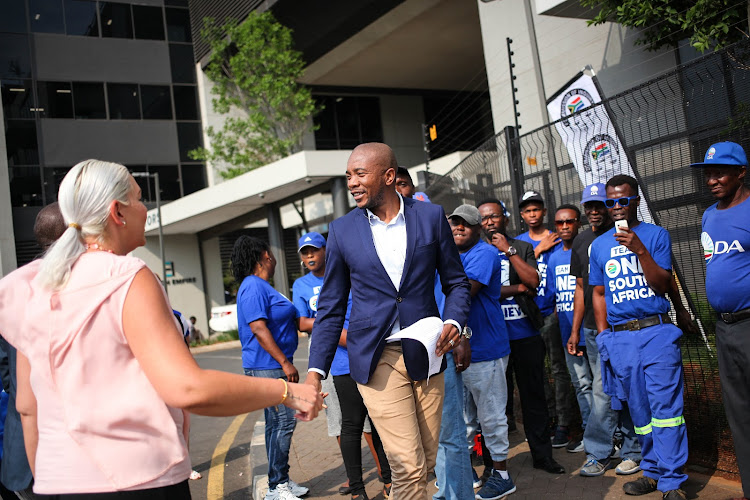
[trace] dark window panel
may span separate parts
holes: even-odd
[[[140,187],[142,191],[142,196],[144,201],[151,200],[152,192],[151,186],[153,183],[153,181],[149,181],[149,178],[145,177],[134,176],[136,182]],[[145,165],[125,165],[131,173],[138,172],[148,172],[148,167]]]
[[[99,2],[102,37],[125,38],[133,38],[133,32],[131,14],[131,6],[128,4],[123,4],[111,2]]]
[[[359,107],[359,119],[361,131],[361,143],[374,142],[383,142],[383,137],[379,99],[376,97],[360,97],[358,101]]]
[[[161,7],[132,5],[135,38],[138,39],[165,40],[163,12]]]
[[[170,60],[172,79],[172,83],[196,83],[195,70],[195,62],[194,62],[192,45],[170,44]]]
[[[169,86],[141,85],[140,88],[141,92],[142,114],[144,119],[151,119],[172,120],[172,106]]]
[[[31,78],[31,73],[30,52],[28,39],[28,35],[0,34],[0,78]]]
[[[74,111],[75,118],[80,119],[106,119],[106,110],[103,83],[73,82]]]
[[[33,96],[31,80],[3,80],[1,86],[3,112],[6,119],[19,118],[36,118],[31,109],[35,107],[33,103]]]
[[[206,177],[205,165],[201,164],[181,164],[181,176],[184,195],[187,195],[197,191],[203,189],[207,186]]]
[[[188,0],[165,0],[164,3],[167,6],[172,6],[183,7],[187,8],[188,6]]]
[[[190,23],[189,11],[184,9],[168,8],[165,9],[166,15],[168,40],[171,42],[192,42]]]
[[[24,0],[2,0],[2,15],[0,15],[0,32],[23,33],[27,33],[26,13]]]
[[[9,166],[28,165],[38,164],[39,162],[35,121],[27,120],[6,120],[6,142],[8,162]]]
[[[189,151],[202,146],[202,134],[201,125],[198,123],[177,123],[180,162],[190,162],[191,160],[188,155]]]
[[[39,101],[40,117],[51,118],[74,118],[73,110],[72,87],[70,83],[52,82],[38,82],[38,95]]]
[[[338,127],[339,149],[352,149],[361,143],[361,139],[359,123],[358,102],[358,97],[342,97],[337,99],[336,106],[336,115]]]
[[[107,83],[107,95],[109,106],[109,119],[140,119],[140,110],[138,92],[138,85],[134,84],[117,84]]]
[[[181,197],[180,190],[179,172],[177,165],[163,166],[156,166],[150,165],[148,168],[149,173],[158,173],[160,184],[160,196],[162,202],[175,200]],[[149,180],[152,186],[151,190],[153,197],[149,201],[156,202],[155,193],[154,181],[152,177]]]
[[[30,8],[31,32],[52,33],[64,33],[63,10],[61,0],[30,0]]]
[[[50,203],[56,201],[58,196],[59,187],[66,174],[68,173],[72,166],[68,166],[64,167],[45,167],[42,169],[43,183],[44,190],[46,197],[46,203]]]
[[[193,86],[173,86],[176,118],[178,120],[199,120],[197,93],[197,87]]]
[[[328,96],[321,96],[316,99],[318,104],[324,108],[314,118],[314,124],[318,127],[315,133],[316,149],[321,150],[333,150],[338,149],[338,142],[336,132],[335,98]]]
[[[64,0],[66,27],[66,34],[71,35],[98,37],[99,33],[96,4],[96,1],[80,0]]]
[[[9,169],[9,175],[11,199],[12,207],[43,206],[42,185],[39,166],[32,167],[13,167]]]

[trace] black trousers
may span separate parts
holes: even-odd
[[[367,409],[357,387],[357,383],[348,375],[333,376],[334,382],[339,399],[342,416],[340,446],[343,459],[353,496],[365,494],[365,489],[362,474],[362,464],[361,441],[365,420],[368,414]],[[382,479],[385,484],[391,483],[391,470],[380,439],[373,423],[372,428],[372,438],[381,468]]]
[[[750,318],[731,324],[726,324],[719,318],[716,323],[716,345],[718,357],[720,378],[724,405],[733,438],[736,457],[742,482],[744,497],[750,496]]]
[[[37,495],[39,499],[49,500],[190,500],[191,496],[188,484],[188,479],[180,483],[173,485],[155,488],[140,490],[97,493],[78,494]]]
[[[533,461],[537,462],[548,457],[553,457],[548,425],[549,419],[545,393],[545,367],[544,363],[546,348],[543,340],[539,334],[534,336],[522,339],[510,341],[510,366],[512,366],[519,392],[525,433],[528,441]]]

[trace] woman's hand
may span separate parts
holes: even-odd
[[[281,366],[289,382],[294,383],[299,383],[299,375],[298,371],[294,365],[287,359]]]
[[[311,384],[306,384],[288,383],[288,394],[286,399],[283,404],[290,408],[297,410],[295,417],[304,421],[309,421],[313,420],[324,406],[324,402],[323,395]]]

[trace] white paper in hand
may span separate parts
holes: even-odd
[[[428,377],[437,374],[440,370],[442,364],[443,356],[438,356],[435,354],[437,342],[443,329],[444,324],[442,319],[438,317],[428,317],[422,319],[408,327],[403,329],[387,338],[386,341],[393,341],[406,339],[410,339],[418,341],[424,345],[429,359],[429,364]]]

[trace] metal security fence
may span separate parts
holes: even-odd
[[[722,405],[715,349],[714,329],[716,318],[706,299],[704,286],[705,274],[704,254],[700,243],[702,213],[714,201],[704,184],[701,171],[689,167],[690,162],[701,161],[711,143],[727,140],[738,142],[750,152],[750,41],[744,41],[726,49],[698,58],[652,80],[553,123],[520,136],[510,127],[486,142],[445,176],[433,180],[427,192],[433,202],[443,205],[447,213],[462,203],[476,203],[489,195],[504,200],[511,213],[510,234],[525,231],[516,207],[520,194],[533,188],[543,194],[548,206],[548,223],[552,224],[555,207],[565,203],[578,204],[582,195],[581,169],[577,168],[568,146],[559,131],[564,120],[590,119],[589,126],[596,127],[596,107],[606,109],[625,154],[617,157],[616,144],[601,141],[585,151],[589,169],[597,169],[590,162],[600,160],[602,172],[620,171],[623,166],[616,163],[625,157],[642,188],[642,193],[655,222],[670,231],[673,244],[673,264],[684,296],[700,327],[701,335],[683,336],[683,357],[685,372],[685,416],[688,427],[691,465],[737,474],[731,436]]]

